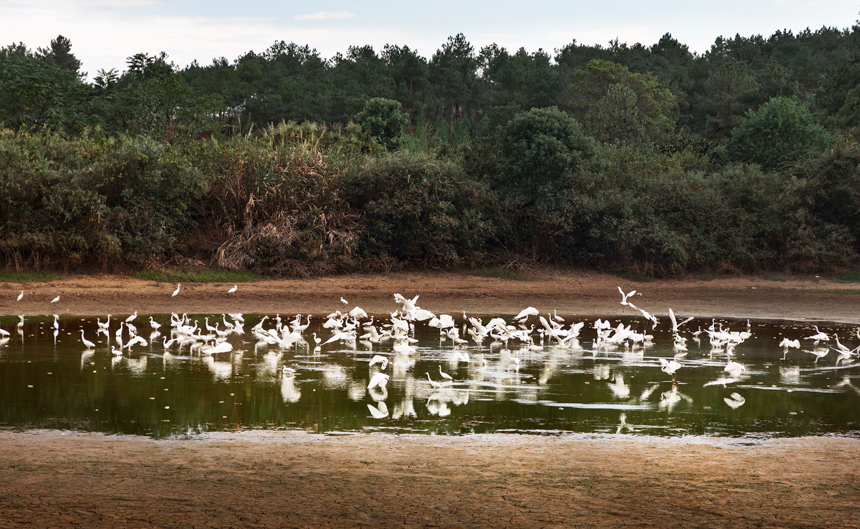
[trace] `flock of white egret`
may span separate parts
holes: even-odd
[[[103,334],[106,349],[118,358],[146,347],[147,355],[160,348],[160,356],[183,355],[207,357],[242,353],[233,343],[253,343],[254,355],[261,354],[277,360],[286,400],[288,391],[297,394],[293,380],[303,369],[288,352],[301,350],[312,356],[325,349],[377,351],[369,361],[366,389],[374,402],[366,404],[371,418],[378,419],[389,417],[386,387],[390,380],[400,380],[416,363],[409,363],[397,373],[386,370],[399,359],[420,356],[415,335],[416,325],[438,331],[440,349],[450,344],[450,366],[456,367],[462,362],[473,371],[490,370],[519,373],[524,358],[533,359],[549,351],[591,351],[593,356],[617,354],[638,355],[646,363],[645,352],[654,346],[654,333],[661,321],[652,313],[634,305],[635,290],[626,293],[619,287],[622,305],[638,318],[629,323],[610,324],[610,320],[568,321],[555,311],[542,313],[534,307],[527,307],[511,318],[469,316],[463,311],[462,318],[436,313],[418,306],[419,295],[410,298],[394,293],[395,310],[383,318],[368,314],[359,307],[334,311],[310,326],[314,316],[298,314],[290,319],[265,315],[247,331],[243,314],[235,313],[201,319],[172,313],[169,322],[159,323],[152,316],[140,323],[138,311],[121,319],[97,319],[97,342]],[[678,402],[690,399],[677,389],[682,380],[690,341],[709,347],[708,355],[721,359],[722,368],[718,377],[703,385],[727,388],[747,378],[747,367],[737,360],[738,347],[753,336],[749,322],[744,330],[730,330],[713,320],[708,328],[685,329],[692,317],[679,321],[672,309],[667,309],[673,356],[654,358],[654,365],[671,378],[671,387],[660,395],[660,407],[672,408]],[[837,365],[852,365],[860,355],[860,346],[849,348],[834,334],[823,333],[815,326],[816,333],[793,341],[786,338],[780,343],[784,360],[791,351],[814,355],[816,363],[835,352]],[[415,381],[426,379],[429,410],[433,405],[440,416],[450,413],[434,396],[458,384],[457,372],[447,373],[440,362],[436,369],[408,375]],[[621,374],[606,384],[616,398],[634,399]],[[746,400],[737,390],[723,400],[729,408],[738,409]],[[79,336],[86,355],[101,346],[87,338],[82,327]],[[660,383],[646,385],[636,402],[647,402]],[[0,326],[0,346],[8,343],[12,334]],[[55,314],[53,325],[55,341],[60,326]],[[551,374],[534,378],[538,384],[545,383]],[[24,326],[25,316],[19,316],[18,331]],[[149,327],[147,338],[136,326]],[[171,296],[175,297],[181,292],[179,284]],[[227,293],[236,293],[235,284]],[[801,340],[812,347],[802,348]],[[16,300],[24,298],[23,289]],[[860,339],[860,328],[854,334]],[[622,413],[622,425],[627,426]]]

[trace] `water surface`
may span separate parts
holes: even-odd
[[[842,358],[832,350],[820,359],[813,353],[812,328],[804,324],[733,321],[715,322],[728,330],[752,332],[731,354],[724,348],[712,348],[705,333],[696,340],[691,331],[710,327],[712,320],[693,320],[681,328],[687,340],[687,355],[677,357],[668,320],[655,327],[643,319],[611,319],[613,328],[620,322],[653,335],[653,346],[594,347],[594,318],[587,319],[578,341],[559,347],[533,331],[533,346],[518,341],[455,345],[425,323],[415,323],[413,350],[397,352],[392,341],[337,342],[317,348],[312,332],[325,342],[333,333],[321,327],[324,316],[313,317],[300,342],[285,348],[259,341],[250,330],[262,317],[245,316],[244,333],[226,336],[234,351],[209,355],[186,347],[165,354],[163,339],[170,336],[170,315],[154,317],[161,326],[161,336],[153,336],[147,316],[134,321],[148,345],[137,345],[117,356],[112,353],[120,320],[113,320],[108,335],[98,334],[94,318],[60,318],[55,333],[53,317],[27,318],[20,329],[17,317],[0,317],[0,327],[12,334],[0,344],[0,427],[65,429],[147,435],[156,438],[217,430],[299,428],[316,432],[381,431],[453,434],[478,432],[585,433],[629,433],[645,435],[790,436],[832,434],[856,435],[860,428],[860,365],[856,357]],[[818,327],[851,349],[860,343],[854,327],[832,324]],[[369,366],[375,354],[387,358],[387,385],[368,389],[368,382],[381,365]],[[731,358],[747,369],[740,377],[732,377],[723,370]],[[661,358],[680,362],[675,379],[661,370]],[[784,338],[801,338],[802,348],[786,351],[777,345]],[[96,348],[87,351],[81,341],[81,329]],[[209,323],[231,319],[209,314]],[[206,316],[191,316],[204,329]],[[818,344],[820,354],[836,343]],[[274,328],[274,317],[268,317],[263,327]]]

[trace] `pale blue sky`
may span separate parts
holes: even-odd
[[[262,52],[278,39],[311,46],[327,59],[351,45],[369,44],[379,51],[385,43],[409,46],[428,58],[452,35],[463,33],[476,49],[494,42],[513,51],[524,46],[529,52],[542,48],[550,53],[574,40],[582,44],[604,44],[617,37],[622,43],[652,45],[666,32],[699,53],[706,51],[718,36],[769,35],[780,28],[796,31],[825,27],[849,28],[860,18],[860,2],[845,0],[724,0],[720,2],[607,0],[569,1],[532,0],[527,2],[503,0],[469,2],[446,0],[414,1],[338,1],[134,0],[0,0],[0,46],[21,42],[34,49],[46,45],[60,33],[72,40],[73,50],[92,79],[98,69],[125,69],[128,56],[141,52],[153,54],[164,50],[177,65],[185,66],[195,59],[203,65],[222,55],[231,61],[248,51]]]

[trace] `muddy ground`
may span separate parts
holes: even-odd
[[[302,432],[245,432],[203,435],[189,440],[165,440],[56,431],[4,431],[0,431],[0,527],[727,527],[860,527],[860,439],[831,437],[776,440],[510,435],[447,437],[368,434],[325,436]],[[595,273],[544,270],[528,272],[528,281],[514,281],[461,274],[346,276],[310,280],[242,282],[232,295],[227,284],[187,284],[172,298],[175,285],[113,276],[75,276],[47,283],[0,284],[0,315],[79,315],[234,312],[257,313],[323,313],[344,307],[339,298],[381,315],[397,309],[391,294],[420,295],[418,305],[436,312],[480,314],[514,313],[529,306],[570,316],[630,314],[620,303],[617,287],[639,291],[632,301],[651,312],[665,315],[669,308],[682,315],[860,323],[860,292],[854,284],[819,279],[775,281],[747,278],[634,282]],[[21,302],[14,301],[21,289],[26,293]]]

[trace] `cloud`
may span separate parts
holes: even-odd
[[[351,13],[347,11],[341,11],[331,12],[321,11],[319,12],[294,16],[295,21],[306,21],[310,20],[317,21],[353,18],[357,16],[355,13]]]

